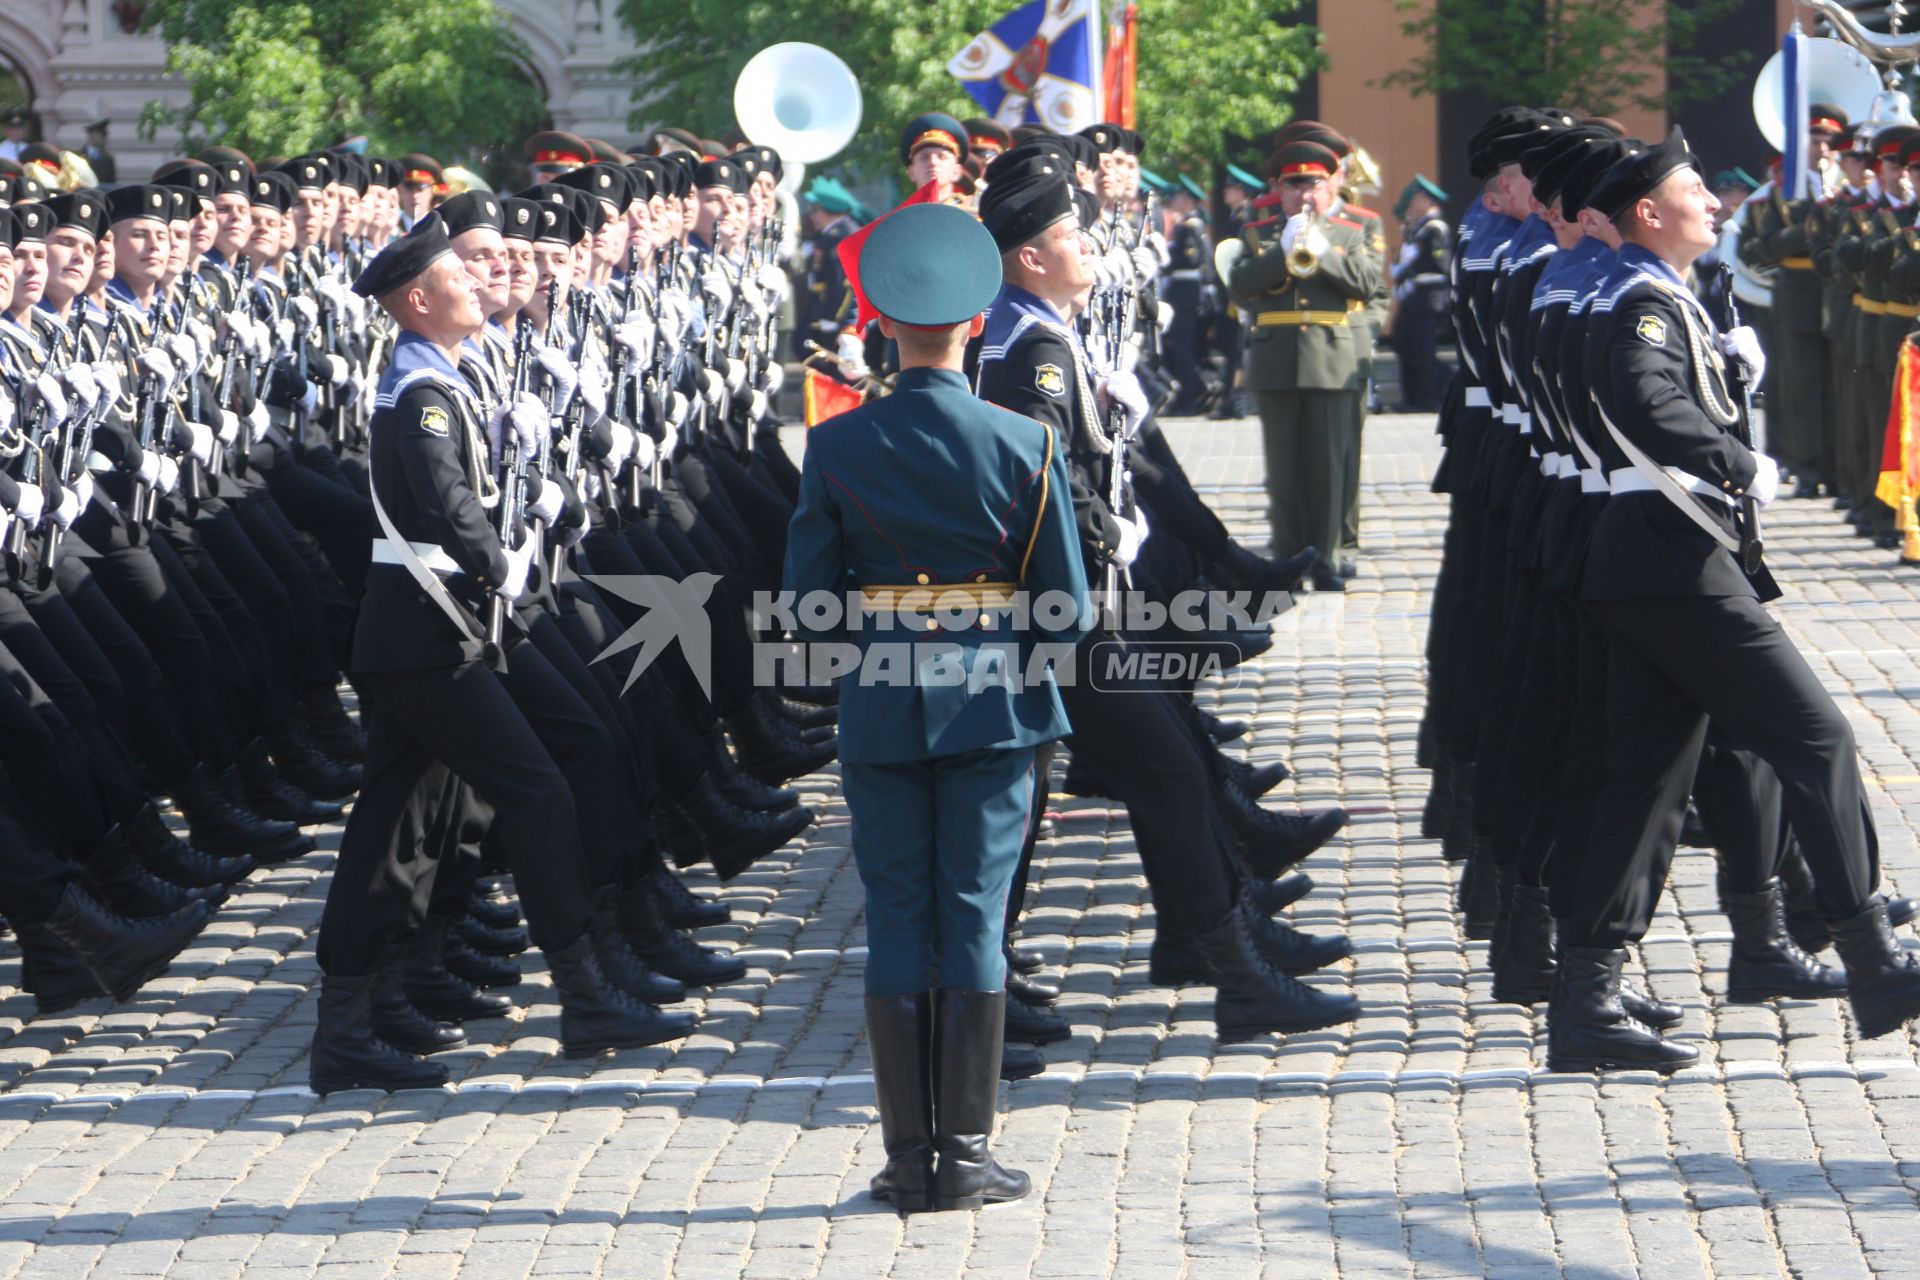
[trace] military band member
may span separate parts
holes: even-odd
[[[1392,269],[1394,307],[1391,322],[1391,339],[1399,364],[1401,412],[1432,412],[1438,409],[1442,390],[1436,344],[1449,306],[1448,282],[1452,253],[1452,232],[1442,213],[1447,193],[1422,175],[1414,176],[1396,204],[1395,213],[1402,218],[1402,250]]]

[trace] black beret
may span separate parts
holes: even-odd
[[[15,198],[19,180],[17,175],[9,173],[0,173],[0,205],[10,204]]]
[[[231,163],[237,163],[245,167],[250,178],[256,168],[249,156],[235,148],[216,144],[203,149],[196,158],[203,162],[216,167]]]
[[[333,157],[338,182],[364,196],[369,184],[369,172],[367,158],[351,152],[341,152]]]
[[[397,185],[398,180],[394,162],[382,157],[370,157],[366,159],[369,187],[378,186],[390,189]]]
[[[198,211],[198,202],[190,192],[181,188],[158,183],[167,193],[169,204],[168,222],[192,222]]]
[[[1589,204],[1607,218],[1615,218],[1653,190],[1674,173],[1682,169],[1690,168],[1704,176],[1704,170],[1690,149],[1679,127],[1674,126],[1664,141],[1657,145],[1644,147],[1620,158],[1589,197]]]
[[[156,184],[183,189],[197,198],[211,201],[218,192],[219,177],[212,167],[202,162],[189,159],[180,159],[167,162],[154,171],[153,180]]]
[[[699,189],[724,188],[738,194],[744,194],[751,186],[751,177],[735,161],[725,158],[703,160],[699,163],[694,182]]]
[[[1609,137],[1586,154],[1567,174],[1560,183],[1559,192],[1563,218],[1571,220],[1588,204],[1589,196],[1616,163],[1636,148],[1636,144],[1617,138]]]
[[[16,245],[28,241],[44,241],[54,225],[54,220],[44,204],[33,204],[14,208],[11,212],[17,226]]]
[[[490,228],[499,232],[502,228],[502,211],[499,198],[488,192],[470,191],[443,201],[435,210],[444,222],[449,239],[474,228]]]
[[[213,192],[214,197],[230,194],[249,195],[252,169],[239,162],[228,161],[210,165],[214,173]]]
[[[536,244],[546,244],[570,247],[581,238],[582,232],[569,203],[537,202],[539,224],[532,237]]]
[[[999,247],[977,219],[960,209],[946,204],[922,203],[897,210],[880,221],[861,246],[857,274],[868,300],[880,314],[900,323],[925,327],[955,326],[975,318],[992,302],[1002,283]]]
[[[1102,209],[1099,197],[1092,192],[1075,184],[1071,189],[1079,224],[1084,228],[1092,228],[1098,223],[1102,215]]]
[[[107,197],[108,221],[110,225],[129,220],[143,218],[164,222],[169,220],[171,203],[167,188],[146,184],[131,184],[114,189]]]
[[[275,170],[289,177],[297,190],[324,191],[328,181],[328,175],[313,156],[286,161]]]
[[[937,145],[952,151],[956,157],[964,157],[970,148],[969,136],[958,120],[949,114],[938,111],[923,113],[908,121],[900,133],[898,151],[901,164],[908,163],[916,151],[926,145]]]
[[[1137,132],[1119,125],[1110,123],[1097,123],[1079,131],[1079,136],[1091,142],[1099,154],[1118,152],[1138,156],[1142,154],[1144,149],[1143,140]]]
[[[106,206],[104,197],[100,191],[92,189],[81,190],[60,195],[48,201],[44,207],[52,218],[54,228],[71,228],[81,230],[96,239],[106,230]]]
[[[1550,203],[1561,187],[1568,173],[1602,144],[1614,140],[1602,129],[1575,129],[1556,136],[1555,140],[1546,146],[1529,151],[1523,159],[1522,166],[1533,185],[1534,198],[1544,205]]]
[[[597,162],[558,175],[553,180],[555,184],[584,191],[614,206],[617,210],[624,211],[631,201],[631,191],[627,174],[623,166]]]
[[[274,208],[283,214],[290,210],[296,197],[292,178],[276,169],[255,176],[251,182],[249,194],[250,205]]]
[[[0,246],[11,252],[20,239],[20,225],[15,215],[15,211],[7,210],[0,210]]]
[[[1012,165],[1002,165],[1013,151],[997,159],[988,172],[998,171],[998,177],[989,176],[987,189],[980,202],[980,218],[1003,253],[1021,246],[1058,222],[1076,214],[1071,176],[1051,162],[1052,152],[1045,152]]]
[[[778,152],[771,147],[761,146],[745,146],[736,150],[732,157],[742,165],[750,175],[757,177],[761,172],[770,173],[776,182],[783,176],[783,166]]]
[[[505,238],[533,242],[540,220],[540,205],[534,201],[518,197],[507,197],[500,201],[502,233]]]
[[[666,167],[650,157],[644,157],[625,166],[628,183],[634,201],[643,203],[660,193],[667,182]]]
[[[994,181],[996,172],[1003,176],[1014,168],[1039,155],[1049,155],[1071,182],[1076,161],[1074,149],[1067,145],[1071,141],[1078,141],[1084,144],[1087,140],[1049,134],[1034,137],[996,155],[987,163],[983,176],[988,183]]]
[[[669,185],[663,193],[676,197],[683,198],[692,192],[694,185],[694,176],[699,166],[700,158],[688,151],[674,151],[661,154],[657,159],[666,166],[665,171],[669,179]]]
[[[353,290],[364,297],[379,298],[410,283],[441,258],[452,253],[445,223],[437,214],[430,213],[405,235],[394,240],[379,252],[353,283]]]

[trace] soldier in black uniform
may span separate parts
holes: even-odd
[[[1448,194],[1421,174],[1409,182],[1394,210],[1402,220],[1402,250],[1391,270],[1394,303],[1390,338],[1399,362],[1401,412],[1431,413],[1439,408],[1442,389],[1436,347],[1449,307],[1449,276],[1452,254],[1452,233],[1441,209]]]
[[[1211,391],[1203,372],[1204,336],[1217,299],[1210,281],[1212,270],[1212,242],[1203,212],[1207,193],[1190,177],[1182,173],[1167,199],[1167,207],[1178,218],[1169,241],[1170,260],[1166,269],[1163,300],[1172,310],[1172,319],[1161,339],[1167,370],[1179,384],[1176,396],[1165,412],[1175,416],[1196,414],[1206,407]]]

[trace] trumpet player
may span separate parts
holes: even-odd
[[[1268,179],[1277,183],[1283,225],[1276,241],[1265,241],[1256,227],[1247,231],[1248,251],[1232,267],[1227,284],[1239,308],[1253,320],[1246,364],[1248,388],[1256,395],[1265,447],[1271,553],[1287,558],[1310,546],[1323,549],[1310,574],[1315,590],[1344,591],[1345,582],[1336,565],[1349,470],[1358,466],[1348,425],[1366,388],[1362,368],[1367,329],[1351,322],[1379,285],[1380,261],[1367,247],[1365,228],[1355,220],[1329,214],[1338,191],[1331,180],[1339,162],[1332,150],[1309,141],[1283,143],[1267,160]]]

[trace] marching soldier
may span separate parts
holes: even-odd
[[[1172,309],[1172,319],[1163,337],[1168,371],[1178,384],[1176,396],[1165,412],[1175,416],[1195,414],[1205,408],[1211,392],[1202,370],[1203,337],[1214,310],[1210,277],[1212,273],[1212,244],[1203,210],[1207,194],[1193,179],[1182,173],[1168,200],[1168,210],[1177,218],[1170,240],[1164,301]]]
[[[1441,212],[1447,194],[1424,175],[1415,175],[1396,204],[1394,213],[1402,219],[1402,251],[1391,272],[1394,302],[1390,327],[1391,339],[1399,364],[1402,412],[1433,412],[1439,408],[1441,390],[1437,343],[1448,308],[1448,283],[1452,252],[1451,230]]]

